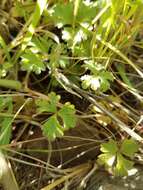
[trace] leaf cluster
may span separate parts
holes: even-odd
[[[116,175],[122,176],[127,175],[128,175],[128,171],[132,169],[134,164],[134,162],[130,160],[132,160],[136,152],[138,151],[139,147],[139,146],[135,140],[131,139],[124,139],[122,143],[119,146],[116,141],[111,139],[109,142],[105,143],[102,144],[100,149],[102,153],[98,156],[98,162],[101,166],[102,165],[104,164],[107,169],[111,169],[112,172]]]
[[[76,120],[75,111],[74,105],[73,105],[68,102],[66,103],[59,109],[58,106],[60,98],[60,96],[55,94],[56,93],[52,92],[48,95],[49,101],[42,99],[38,99],[36,102],[37,107],[37,111],[38,113],[42,113],[47,112],[51,114],[46,120],[43,124],[42,131],[43,129],[43,134],[48,137],[49,140],[53,140],[57,137],[60,137],[64,135],[64,131],[65,131],[71,128],[74,128],[76,124]]]

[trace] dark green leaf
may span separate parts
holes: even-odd
[[[44,99],[40,99],[36,100],[37,110],[39,113],[46,112],[56,113],[57,109],[57,105],[60,99],[60,96],[55,94],[56,93],[52,92],[48,95],[49,101]]]
[[[114,155],[115,154],[117,153],[118,149],[116,141],[115,141],[111,139],[110,141],[109,139],[109,142],[101,144],[101,149],[100,150],[105,153],[109,153]]]
[[[136,152],[138,151],[139,147],[138,143],[134,140],[132,139],[125,139],[122,144],[121,148],[121,152],[125,155],[131,157],[133,157]]]
[[[67,102],[60,110],[58,113],[58,115],[62,118],[63,122],[63,125],[64,129],[68,130],[67,129],[75,127],[76,123],[75,109],[74,106]]]
[[[51,40],[47,40],[46,38],[42,37],[34,37],[32,40],[31,44],[30,44],[33,48],[32,49],[34,53],[34,51],[37,52],[35,51],[40,52],[47,53],[49,49],[52,44]]]
[[[58,3],[51,9],[52,15],[52,17],[56,24],[60,27],[62,27],[64,25],[68,24],[72,24],[73,16],[73,4],[74,3],[70,2],[65,4]]]
[[[1,122],[0,137],[0,144],[8,144],[10,141],[12,129],[12,123],[13,119],[12,117],[8,118],[10,117],[3,117],[5,118],[1,118]],[[6,113],[11,114],[13,110],[13,105],[12,98],[10,97],[6,97],[8,98],[0,98],[0,102],[2,103],[0,107],[1,109],[0,111],[5,110]]]
[[[47,121],[43,124],[43,134],[47,137],[48,137],[49,140],[53,140],[57,137],[63,136],[63,130],[57,119],[55,115],[54,115],[50,117],[49,117]]]

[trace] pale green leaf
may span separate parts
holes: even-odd
[[[38,52],[47,53],[49,49],[52,44],[51,40],[46,39],[46,36],[45,38],[40,36],[41,37],[33,37],[31,43],[27,44],[32,46],[33,47],[29,49],[31,49],[33,53],[37,51]]]
[[[13,119],[13,118],[4,118],[2,122],[1,123],[0,138],[0,145],[4,144],[8,144],[10,141],[12,130],[12,125],[11,127]]]
[[[104,165],[108,167],[112,167],[115,161],[116,157],[117,156],[109,153],[105,153],[103,154],[102,154],[98,156],[98,160],[97,160],[100,165]]]
[[[45,66],[43,62],[41,57],[37,54],[35,54],[29,50],[29,51],[26,52],[21,56],[22,60],[21,59],[22,64],[20,65],[22,65],[22,69],[28,71],[32,71],[36,73],[36,74],[40,74],[42,70],[43,71],[45,70]]]
[[[68,59],[60,58],[58,62],[60,67],[64,69],[65,68],[69,65],[69,60]]]
[[[98,77],[90,75],[85,75],[81,77],[82,83],[82,88],[85,89],[89,88],[89,87],[93,90],[95,91],[100,88],[100,82]]]
[[[118,152],[117,159],[117,163],[115,167],[115,171],[114,169],[115,174],[119,176],[123,176],[128,175],[128,170],[132,169],[133,165],[133,162],[126,159],[120,154]]]

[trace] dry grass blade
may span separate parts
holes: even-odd
[[[129,128],[131,127],[127,126],[114,115],[107,110],[102,107],[93,97],[89,96],[86,92],[82,90],[77,86],[71,82],[62,74],[58,72],[56,73],[55,74],[56,79],[57,77],[57,81],[59,81],[69,88],[76,90],[79,94],[82,94],[82,96],[89,100],[92,104],[96,105],[99,109],[109,116],[115,123],[118,126],[133,138],[138,141],[141,142],[143,141],[143,138],[131,129]]]
[[[69,174],[67,174],[67,175],[62,177],[51,184],[41,189],[42,190],[51,190],[59,185],[72,178],[72,177],[76,177],[74,176],[78,175],[83,172],[88,172],[89,170],[90,168],[91,170],[91,165],[89,164],[84,164],[86,165],[81,165],[80,169],[78,166],[77,170],[75,167],[75,170]]]

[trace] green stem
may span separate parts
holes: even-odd
[[[0,87],[10,88],[11,89],[19,90],[23,87],[22,86],[21,82],[13,80],[4,79],[0,79]]]

